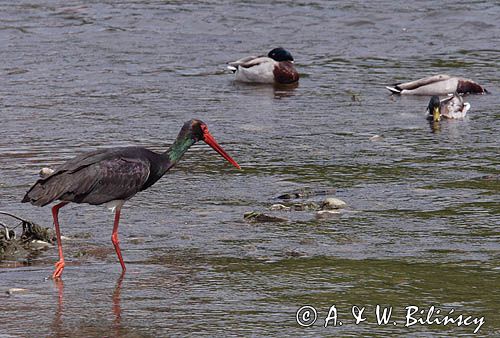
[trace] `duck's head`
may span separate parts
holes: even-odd
[[[432,96],[430,100],[428,105],[429,119],[431,119],[435,122],[439,122],[441,117],[440,106],[440,101],[439,97],[435,95],[436,96]]]
[[[284,61],[288,61],[293,62],[294,60],[290,52],[280,47],[276,48],[275,48],[268,53],[268,57],[278,62]]]

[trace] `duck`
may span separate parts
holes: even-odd
[[[467,112],[470,108],[470,103],[464,102],[462,96],[455,93],[450,96],[441,100],[437,95],[432,96],[429,102],[427,109],[427,116],[428,120],[435,122],[439,122],[442,117],[448,119],[457,119],[464,118]]]
[[[393,86],[386,86],[386,88],[394,94],[411,95],[444,95],[451,94],[456,92],[460,94],[484,94],[489,92],[485,88],[472,80],[464,78],[451,76],[444,74],[439,74],[409,82],[397,84]]]
[[[300,76],[294,66],[294,59],[290,52],[281,47],[272,49],[266,56],[251,56],[245,57],[233,62],[229,62],[227,68],[231,71],[236,74],[236,81],[251,83],[287,84],[292,84],[298,82]]]

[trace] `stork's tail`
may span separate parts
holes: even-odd
[[[24,203],[29,202],[36,206],[44,206],[61,197],[66,191],[63,184],[61,184],[61,179],[61,175],[57,175],[40,179],[30,188],[23,198],[21,202]]]
[[[48,204],[57,198],[57,194],[54,194],[54,189],[50,189],[50,185],[48,188],[44,183],[43,180],[39,180],[30,188],[23,198],[21,202],[24,203],[29,202],[36,206],[43,206]]]

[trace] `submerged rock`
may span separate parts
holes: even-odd
[[[50,168],[45,167],[43,168],[39,171],[39,176],[42,178],[44,178],[51,175],[54,171],[54,170]]]
[[[281,204],[273,204],[269,209],[273,211],[277,211],[279,210],[286,211],[290,211],[291,209],[291,207]]]
[[[277,197],[279,199],[286,199],[284,200],[291,199],[305,198],[307,197],[325,195],[333,193],[337,192],[336,191],[335,189],[330,189],[318,190],[312,191],[308,189],[305,189],[297,191],[283,194]]]
[[[330,218],[339,216],[342,213],[338,210],[321,210],[316,213],[316,218],[319,219],[330,219]]]
[[[7,212],[0,211],[0,215],[8,216],[20,221],[17,225],[11,227],[6,224],[0,222],[3,228],[0,228],[0,261],[5,257],[11,257],[15,259],[19,259],[26,258],[30,253],[30,251],[39,250],[46,248],[56,241],[55,233],[52,229],[43,227],[33,222]],[[16,236],[15,229],[22,226],[22,232],[21,236]]]
[[[292,206],[295,211],[308,211],[315,210],[319,209],[320,206],[316,203],[311,201],[312,202],[296,203],[292,205],[294,206]]]
[[[35,250],[43,250],[53,246],[49,243],[45,241],[37,240],[33,240],[29,243],[30,249]]]
[[[331,197],[327,198],[321,203],[321,209],[324,210],[332,210],[345,208],[347,205],[345,202],[339,199]]]
[[[28,291],[28,289],[20,288],[11,288],[5,292],[9,295],[12,295],[22,293],[27,293]]]
[[[272,204],[269,208],[270,211],[285,212],[295,212],[293,211],[310,213],[312,217],[316,218],[317,220],[326,219],[333,217],[337,217],[341,212],[343,213],[342,209],[347,207],[347,203],[337,198],[325,196],[323,200],[313,197],[309,198],[310,196],[321,195],[326,195],[337,190],[333,189],[314,190],[305,189],[298,191],[281,195],[277,197],[283,199],[282,203],[278,203]],[[266,214],[255,211],[244,213],[244,219],[253,222],[288,222],[289,220],[284,218]],[[300,217],[304,217],[303,213]]]
[[[304,197],[300,192],[294,192],[290,193],[286,193],[281,195],[276,198],[280,199],[292,199]]]
[[[244,219],[254,222],[287,222],[288,220],[289,219],[268,215],[263,213],[252,211],[253,212],[248,212],[244,214]]]
[[[284,251],[285,256],[290,257],[299,257],[304,256],[304,254],[298,251],[294,250]]]
[[[380,135],[377,134],[375,135],[369,138],[371,139],[368,139],[372,142],[376,142],[383,141],[384,139],[384,137]]]

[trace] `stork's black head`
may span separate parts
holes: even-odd
[[[186,122],[185,122],[177,139],[184,139],[189,136],[194,143],[199,141],[203,141],[206,143],[216,151],[229,162],[237,168],[240,169],[240,167],[223,149],[216,141],[210,133],[206,124],[200,120],[196,119],[192,119]]]
[[[203,129],[206,128],[206,124],[200,120],[196,119],[192,119],[186,122],[185,122],[181,130],[181,133],[186,134],[184,135],[188,136],[196,142],[201,141],[199,140],[204,140],[204,133]]]
[[[440,111],[440,100],[438,96],[434,95],[435,96],[432,96],[428,105],[429,120],[430,119],[436,122],[440,121],[441,112]]]
[[[268,57],[272,58],[274,60],[279,62],[284,61],[289,61],[293,62],[294,60],[290,52],[280,47],[279,47],[272,50],[268,53]]]

